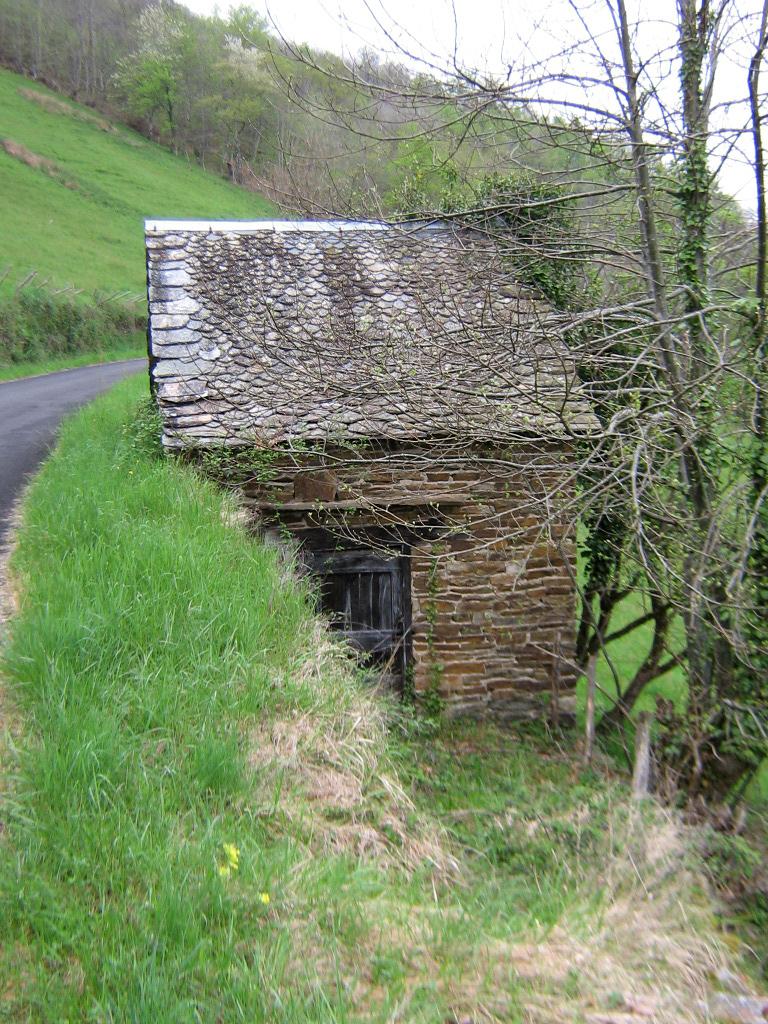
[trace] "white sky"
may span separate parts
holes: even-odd
[[[562,55],[577,42],[585,41],[585,23],[591,29],[599,46],[614,55],[615,36],[605,0],[251,0],[249,5],[262,13],[277,31],[294,43],[305,43],[346,56],[368,47],[397,62],[415,65],[420,59],[437,70],[450,66],[454,56],[461,67],[474,67],[501,77],[511,64],[518,68],[540,62],[586,77],[596,66],[581,45],[578,59]],[[746,123],[746,73],[760,0],[731,0],[729,10],[730,26],[718,72],[712,124],[727,130],[742,128]],[[657,54],[652,74],[663,80],[668,75],[669,102],[674,102],[676,74],[663,50],[675,43],[676,0],[627,0],[631,19],[639,24],[635,42],[641,55]],[[722,148],[715,158],[725,157],[720,180],[723,188],[736,196],[745,207],[754,208],[754,184],[751,165],[751,142],[745,137],[732,149]],[[214,0],[183,0],[187,7],[200,14],[226,13],[231,4]],[[600,96],[581,85],[569,95],[579,101]],[[749,29],[737,22],[744,15],[752,19]],[[561,99],[567,95],[564,87],[560,87],[556,98]],[[415,56],[407,61],[402,50]],[[768,66],[764,73],[764,83],[768,83]]]

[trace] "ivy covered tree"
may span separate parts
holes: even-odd
[[[424,59],[425,75],[403,88],[375,78],[356,65],[324,70],[331,77],[368,92],[371,115],[361,136],[375,145],[406,145],[411,149],[411,167],[394,194],[395,207],[437,217],[461,215],[506,246],[521,278],[549,298],[603,427],[599,441],[580,451],[578,516],[584,569],[577,651],[583,670],[602,655],[615,681],[603,727],[620,724],[652,681],[675,667],[684,673],[678,701],[659,700],[657,717],[665,780],[689,799],[736,799],[768,751],[766,563],[768,512],[766,480],[766,222],[760,74],[766,47],[766,4],[745,11],[721,0],[678,0],[673,18],[651,33],[639,7],[633,17],[625,0],[607,0],[603,5],[570,5],[574,36],[560,49],[533,59],[524,48],[509,61],[505,77],[493,79],[461,66],[456,54],[441,67],[432,53]],[[739,212],[718,185],[718,162],[724,149],[753,141],[757,204],[755,221]],[[747,127],[719,129],[712,119],[724,49],[735,43],[743,71],[743,89],[729,99]],[[610,643],[635,628],[643,631],[644,654],[634,665],[613,663]],[[379,113],[399,102],[415,113],[405,133]],[[350,108],[329,102],[325,118],[353,128]],[[434,126],[448,99],[452,115]]]

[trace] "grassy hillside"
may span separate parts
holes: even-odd
[[[12,268],[2,287],[6,289],[34,270],[57,287],[72,284],[88,291],[98,290],[142,292],[144,285],[143,218],[157,216],[228,218],[266,217],[276,213],[270,203],[194,166],[124,127],[108,123],[103,117],[9,71],[0,70],[0,185],[0,268]]]

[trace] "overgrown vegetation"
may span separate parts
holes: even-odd
[[[3,659],[14,743],[5,743],[0,844],[0,972],[3,1016],[9,1020],[109,1020],[388,1021],[394,1016],[431,1024],[456,1019],[571,1021],[587,1013],[650,1005],[658,1022],[698,1021],[710,974],[723,959],[694,854],[674,821],[650,807],[629,808],[617,779],[582,771],[556,737],[486,728],[425,725],[371,697],[314,620],[305,594],[276,553],[244,533],[233,501],[183,465],[158,458],[154,415],[138,400],[145,383],[130,381],[71,421],[29,496],[14,565],[22,600]]]
[[[536,31],[547,57],[533,61],[522,46],[500,77],[479,75],[452,56],[417,57],[420,42],[401,51],[425,71],[403,87],[294,49],[295,58],[330,83],[322,117],[359,133],[366,147],[387,142],[408,165],[400,198],[441,216],[457,207],[522,258],[515,273],[548,297],[561,313],[548,317],[547,330],[568,344],[603,428],[579,453],[580,505],[571,518],[583,529],[586,559],[577,665],[593,683],[596,657],[609,661],[607,644],[647,626],[645,654],[631,675],[620,661],[610,665],[614,706],[602,720],[604,727],[621,725],[653,684],[679,669],[685,687],[656,709],[665,792],[671,800],[736,806],[768,755],[765,682],[766,487],[766,254],[765,159],[759,80],[768,42],[768,4],[745,9],[681,0],[674,19],[645,35],[645,18],[618,1],[601,13],[562,9],[575,35],[566,48],[542,23]],[[757,217],[746,219],[719,190],[713,154],[725,135],[709,117],[712,89],[728,89],[718,57],[736,34],[744,41],[742,68],[751,90],[748,135],[754,159]],[[368,88],[371,99],[363,126],[346,102],[350,87]],[[601,292],[575,289],[580,261],[588,261]],[[381,106],[411,108],[417,126],[382,119]],[[453,113],[450,126],[434,116],[441,99]],[[616,628],[614,614],[623,606],[635,615]],[[479,183],[475,211],[465,202]],[[591,698],[587,732],[595,732]],[[514,364],[514,346],[499,346]],[[514,181],[529,185],[516,198]]]
[[[90,353],[96,358],[101,354],[112,352],[139,354],[144,346],[144,312],[115,298],[95,296],[90,304],[80,298],[30,286],[17,289],[9,298],[0,299],[0,370],[20,364],[39,363],[54,359]]]
[[[496,239],[509,267],[519,280],[561,310],[584,310],[598,301],[600,291],[596,272],[587,265],[585,239],[579,236],[572,195],[562,186],[530,174],[491,172],[464,176],[460,167],[448,157],[426,168],[418,162],[408,168],[399,188],[391,198],[393,217],[409,220],[442,217],[483,232]]]

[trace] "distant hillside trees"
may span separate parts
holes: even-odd
[[[189,23],[171,8],[156,6],[143,10],[138,21],[138,47],[118,62],[114,79],[125,98],[127,109],[134,118],[144,121],[153,136],[164,134],[169,137],[172,144],[176,142],[177,107],[183,86],[184,56],[191,56],[193,48],[188,27]]]
[[[286,107],[267,68],[267,49],[275,43],[265,32],[263,21],[247,7],[237,9],[228,19],[199,17],[171,2],[149,3],[139,0],[0,0],[0,61],[83,101],[123,118],[149,136],[199,160],[204,166],[227,173],[231,179],[242,182],[248,168],[260,167],[276,157],[281,106]]]
[[[134,46],[129,54],[118,62],[113,81],[114,94],[120,104],[152,137],[197,157],[202,164],[224,170],[232,180],[242,182],[247,168],[262,165],[276,153],[279,97],[265,66],[268,40],[261,22],[246,9],[237,10],[230,19],[192,17],[185,9],[169,5],[155,5],[144,10],[137,21]]]
[[[106,101],[117,61],[130,50],[135,34],[137,21],[142,11],[149,6],[147,0],[0,0],[0,60],[12,69],[40,80],[84,102],[98,105]]]
[[[311,60],[297,60],[284,42],[269,34],[261,17],[245,4],[225,16],[200,17],[170,0],[0,0],[0,62],[127,122],[144,134],[252,189],[262,191],[288,209],[319,214],[340,209],[387,213],[397,208],[417,161],[425,171],[448,155],[479,172],[495,170],[501,155],[498,145],[479,132],[464,137],[457,127],[463,117],[449,88],[432,83],[430,99],[420,97],[407,70],[364,49],[354,62],[354,76],[345,80],[343,62],[335,55],[304,52]],[[382,141],[361,143],[362,134],[372,117]],[[541,160],[559,159],[544,137],[536,142]],[[440,137],[424,145],[423,130],[425,121]],[[331,106],[344,115],[330,120],[323,113]],[[485,119],[484,132],[493,131],[493,122]]]

